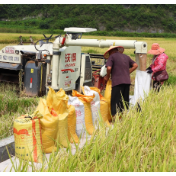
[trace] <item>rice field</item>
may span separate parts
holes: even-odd
[[[83,38],[112,39],[146,41],[148,45],[148,51],[151,47],[152,43],[158,42],[162,48],[166,49],[165,53],[169,56],[167,63],[167,70],[170,76],[169,81],[170,85],[165,84],[159,93],[152,91],[150,93],[141,106],[142,112],[137,112],[135,108],[131,108],[128,112],[125,111],[120,122],[117,117],[114,128],[110,128],[107,134],[105,132],[106,128],[101,128],[96,132],[96,136],[80,150],[79,149],[74,156],[69,151],[69,149],[62,153],[57,152],[52,154],[48,163],[42,163],[41,169],[36,168],[32,162],[33,171],[46,172],[176,172],[176,114],[175,110],[176,106],[176,51],[175,53],[176,43],[175,39],[167,38],[147,38],[117,37],[83,36]],[[35,109],[39,99],[32,98],[30,99],[19,100],[13,92],[13,90],[4,91],[3,85],[0,85],[0,90],[1,106],[6,108],[0,108],[0,139],[12,134],[12,130],[13,120],[22,114],[26,113],[30,113]],[[0,40],[0,49],[10,43],[4,43],[1,41],[11,40],[13,45],[15,38],[19,36],[19,34],[6,34],[2,33]],[[82,47],[82,52],[97,53],[103,54],[108,48],[104,48]],[[21,164],[20,167],[14,166],[15,171],[27,171],[28,162],[22,161],[20,159]],[[129,55],[135,61],[134,50],[125,50],[125,54]],[[152,56],[148,55],[147,67],[150,65]],[[135,73],[131,74],[132,83],[134,83]],[[41,35],[35,35],[36,39],[40,39]],[[13,105],[19,103],[18,107]]]
[[[0,44],[9,44],[14,43],[18,44],[20,40],[19,41],[19,36],[22,36],[23,41],[30,41],[29,37],[32,36],[33,40],[36,41],[40,39],[42,38],[40,37],[44,38],[43,35],[35,34],[24,34],[8,33],[0,33]]]
[[[176,132],[176,115],[175,111],[176,99],[176,88],[171,86],[169,87],[163,87],[161,92],[158,93],[151,91],[149,95],[141,106],[143,112],[137,112],[135,108],[132,109],[128,112],[123,112],[122,121],[116,120],[114,128],[110,128],[108,133],[106,135],[105,128],[97,130],[95,137],[80,150],[77,150],[76,154],[72,155],[69,148],[65,151],[53,153],[50,157],[49,162],[44,162],[40,169],[35,167],[34,163],[31,162],[32,170],[38,172],[176,172],[176,137],[175,139]],[[15,166],[13,167],[15,171],[27,171],[28,162],[20,160],[20,164],[19,167]]]

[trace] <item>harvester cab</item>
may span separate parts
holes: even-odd
[[[0,52],[0,81],[7,82],[12,82],[17,84],[22,85],[22,89],[27,96],[41,96],[46,94],[47,90],[51,87],[56,91],[62,88],[68,93],[75,89],[81,93],[81,86],[87,85],[90,86],[96,86],[102,90],[105,84],[104,79],[100,77],[99,72],[101,68],[105,63],[104,55],[97,54],[81,53],[81,46],[94,47],[107,48],[111,46],[122,46],[126,49],[135,49],[135,57],[138,64],[138,70],[144,71],[146,68],[146,64],[147,42],[138,42],[135,40],[108,40],[86,39],[82,39],[82,33],[87,32],[91,32],[96,31],[96,29],[90,28],[65,28],[64,30],[66,33],[64,37],[60,35],[53,37],[54,36],[46,37],[44,34],[44,39],[38,41],[33,45],[24,45],[8,46],[3,48]],[[55,39],[53,43],[49,41],[52,39]],[[99,63],[96,62],[97,59]],[[21,81],[21,84],[18,83]]]

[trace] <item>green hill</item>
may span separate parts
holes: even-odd
[[[39,4],[31,5],[23,4],[25,5],[11,4],[2,4],[0,7],[0,28],[15,28],[32,29],[48,29],[52,30],[59,29],[63,30],[66,27],[92,27],[102,31],[115,31],[138,32],[161,33],[165,32],[174,33],[176,32],[176,5],[171,4],[165,5],[146,4],[138,5],[133,4],[131,5],[105,4],[99,5],[93,4],[85,4],[81,5],[73,4],[58,4],[54,5],[50,4],[46,5]]]

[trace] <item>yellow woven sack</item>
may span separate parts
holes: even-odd
[[[100,102],[100,111],[102,115],[102,117],[105,123],[109,126],[110,126],[110,123],[108,123],[112,121],[112,119],[110,113],[108,102],[104,99],[101,99]]]
[[[53,99],[54,99],[56,93],[55,92],[50,86],[49,89],[49,90],[46,100],[49,111],[50,113],[51,111],[53,107],[52,108],[53,103]]]
[[[55,144],[59,144],[58,143],[64,146],[64,147],[68,147],[69,146],[68,139],[68,113],[62,113],[64,114],[59,114],[59,121],[58,126],[57,139],[57,143]]]
[[[104,95],[104,97],[107,101],[109,106],[110,111],[111,109],[111,95],[112,85],[112,81],[109,79],[107,83]],[[110,112],[110,116],[108,118],[109,121],[112,121],[111,114],[111,110]]]
[[[37,108],[36,110],[38,110],[43,116],[42,120],[41,118],[41,124],[42,138],[43,144],[42,142],[43,150],[46,153],[51,153],[52,151],[56,151],[55,142],[57,133],[58,125],[58,121],[59,121],[58,117],[56,117],[52,115],[51,114],[46,103],[46,100],[41,98]]]
[[[90,87],[90,89],[96,91],[99,95],[101,100],[103,97],[100,92],[100,91],[101,90],[96,87]]]
[[[66,113],[64,112],[68,113],[67,102],[68,104],[68,99],[69,99],[68,95],[66,95],[64,90],[61,88],[55,95],[53,99],[53,102],[52,107],[56,112],[58,115],[61,114]]]
[[[13,131],[15,140],[15,156],[22,159],[35,162],[42,162],[42,154],[43,156],[42,149],[42,142],[41,127],[40,120],[39,118],[43,117],[38,112],[34,112],[36,113],[30,116],[26,115],[25,115],[18,118],[14,121]]]
[[[57,130],[56,145],[60,144],[65,147],[68,147],[69,143],[68,136],[68,114],[69,114],[67,106],[68,101],[68,97],[65,93],[65,91],[61,88],[55,95],[54,99],[53,97],[53,101],[52,108],[53,106],[52,114],[55,114],[55,116],[58,117],[58,125]],[[54,112],[55,110],[55,113]]]
[[[79,139],[76,133],[76,116],[75,107],[72,105],[67,105],[69,111],[68,120],[68,138],[71,143],[76,142],[74,143],[78,143],[79,141]]]
[[[59,114],[59,116],[54,109],[51,112],[52,115],[57,117],[59,121],[58,123],[56,140],[55,145],[58,146],[60,144],[65,147],[68,147],[68,113]]]
[[[95,91],[99,93],[100,99],[100,108],[101,116],[104,122],[109,126],[110,126],[109,119],[111,119],[110,111],[109,108],[108,103],[104,97],[100,94],[100,90],[98,88],[94,87],[90,87],[90,89]]]
[[[90,102],[92,101],[95,96],[96,95],[90,96],[83,95],[74,90],[72,90],[72,96],[74,96],[78,97],[79,100],[84,104],[85,114],[85,124],[87,132],[91,135],[92,135],[95,129],[94,128],[92,119],[91,106]]]

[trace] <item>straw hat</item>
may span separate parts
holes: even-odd
[[[166,50],[164,48],[160,48],[160,47],[158,43],[153,43],[151,48],[152,49],[147,52],[150,54],[157,55],[161,54]]]
[[[124,52],[124,48],[121,46],[110,46],[108,50],[104,53],[104,58],[107,59],[109,58],[109,51],[115,48],[118,48],[118,52],[120,52],[122,54]]]

